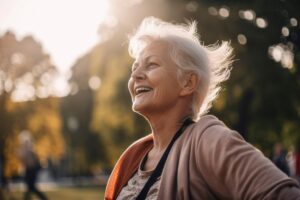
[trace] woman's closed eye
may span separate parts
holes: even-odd
[[[158,64],[154,62],[151,62],[146,65],[146,69],[152,69],[158,67]]]
[[[152,62],[145,64],[144,67],[143,66],[139,66],[141,67],[145,69],[146,70],[154,69],[155,68],[159,66],[158,63]],[[134,64],[132,67],[131,71],[133,72],[137,70],[139,68],[138,64]]]

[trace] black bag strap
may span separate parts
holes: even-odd
[[[165,151],[162,156],[159,162],[151,175],[141,191],[137,197],[136,200],[145,200],[148,193],[151,187],[156,181],[158,177],[160,177],[166,161],[169,153],[172,147],[175,142],[189,125],[195,122],[191,120],[193,119],[187,118],[184,122],[180,128],[176,133],[172,139],[170,143]]]

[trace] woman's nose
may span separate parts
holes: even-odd
[[[132,78],[137,79],[144,79],[146,76],[145,72],[141,69],[141,67],[136,69],[132,72],[131,76]]]

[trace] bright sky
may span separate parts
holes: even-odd
[[[77,58],[85,53],[99,41],[98,28],[100,23],[103,22],[108,13],[109,9],[108,0],[0,0],[0,34],[3,35],[8,29],[14,32],[19,39],[29,34],[34,36],[35,39],[42,43],[45,52],[50,54],[52,61],[62,72],[67,71],[76,60]]]

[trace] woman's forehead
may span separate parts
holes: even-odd
[[[137,62],[145,60],[146,61],[151,59],[152,58],[167,58],[169,54],[168,53],[169,49],[169,45],[167,42],[161,41],[154,41],[145,47],[138,55],[136,59]]]

